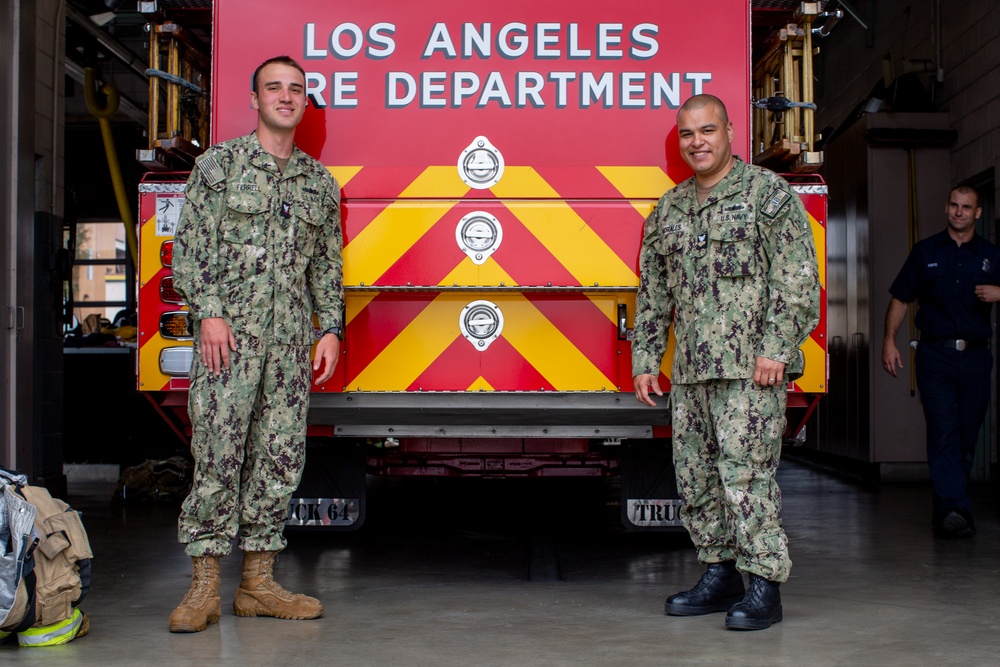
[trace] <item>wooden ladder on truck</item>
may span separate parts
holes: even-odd
[[[191,168],[195,158],[207,149],[209,140],[210,84],[211,62],[199,41],[180,25],[169,20],[152,20],[149,25],[149,68],[146,72],[149,77],[148,116],[148,148],[137,151],[137,160],[148,169],[158,171],[186,170]]]
[[[753,67],[752,84],[754,102],[753,141],[754,162],[782,173],[809,173],[817,171],[823,164],[823,153],[814,149],[818,139],[815,128],[815,105],[813,101],[813,21],[821,15],[821,2],[801,2],[792,16],[792,21],[771,34],[763,50],[764,54]]]

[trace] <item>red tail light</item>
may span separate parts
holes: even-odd
[[[173,246],[173,240],[163,241],[160,250],[160,258],[162,265],[168,267],[172,266]]]
[[[184,303],[183,299],[179,293],[174,289],[173,278],[172,276],[162,277],[160,284],[159,291],[161,301],[165,303],[176,304],[180,305]]]

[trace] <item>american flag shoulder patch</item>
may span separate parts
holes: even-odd
[[[202,179],[207,186],[214,186],[225,180],[225,173],[212,154],[198,159],[197,163],[202,174]]]
[[[782,209],[791,197],[791,193],[776,185],[768,193],[765,198],[765,203],[762,212],[770,218],[774,218]]]

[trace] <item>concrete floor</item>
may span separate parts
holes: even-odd
[[[886,486],[874,492],[786,461],[780,474],[794,567],[792,578],[782,589],[785,621],[761,633],[725,631],[723,614],[686,618],[663,615],[663,598],[695,582],[702,571],[682,534],[624,534],[602,501],[611,491],[590,480],[554,480],[536,484],[489,481],[409,480],[378,483],[369,493],[368,523],[359,534],[294,533],[278,567],[277,579],[290,588],[319,596],[327,607],[325,617],[311,622],[236,618],[230,608],[240,566],[237,556],[223,560],[223,614],[221,622],[194,636],[167,633],[167,618],[189,584],[189,562],[175,540],[175,506],[112,507],[108,486],[78,485],[71,489],[70,503],[82,511],[95,551],[93,590],[82,606],[91,616],[92,633],[67,645],[39,650],[0,645],[0,660],[6,665],[241,665],[352,665],[502,666],[567,665],[996,665],[1000,659],[1000,523],[992,490],[981,488],[977,516],[979,535],[968,541],[935,541],[928,526],[929,492],[924,485]]]

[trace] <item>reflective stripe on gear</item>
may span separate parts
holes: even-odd
[[[33,627],[18,634],[19,646],[26,647],[54,646],[68,643],[77,637],[86,620],[83,612],[77,607],[69,619],[47,626]]]

